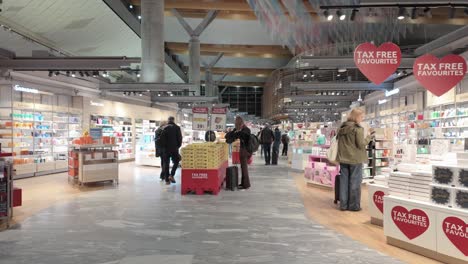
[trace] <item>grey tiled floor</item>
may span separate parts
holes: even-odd
[[[32,263],[37,264],[66,264],[70,263],[103,264],[133,264],[248,263],[283,263],[287,264],[318,263],[377,263],[381,264],[400,263],[342,235],[336,233],[306,218],[304,207],[294,183],[285,166],[272,166],[254,165],[251,169],[252,189],[234,192],[223,191],[217,196],[180,196],[179,184],[167,187],[159,182],[157,168],[135,167],[132,163],[121,164],[121,175],[127,175],[118,187],[92,192],[85,192],[75,199],[56,204],[25,221],[17,228],[0,233],[0,264]]]

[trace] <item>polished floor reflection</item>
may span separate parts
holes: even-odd
[[[217,196],[180,195],[180,184],[167,186],[160,182],[158,169],[136,166],[132,163],[121,164],[121,182],[118,186],[92,190],[54,204],[23,221],[14,229],[0,233],[0,264],[36,263],[55,264],[81,263],[112,264],[231,263],[285,263],[290,264],[311,263],[400,263],[333,231],[327,229],[306,217],[304,206],[293,180],[285,166],[265,166],[257,164],[251,167],[252,188],[247,191],[223,191]]]

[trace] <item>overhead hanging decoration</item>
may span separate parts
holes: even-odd
[[[462,56],[451,54],[440,59],[435,56],[430,54],[426,54],[416,59],[413,66],[413,73],[415,77],[421,85],[432,93],[437,96],[441,96],[452,89],[454,87],[463,79],[467,71],[467,65],[466,61]]]
[[[359,45],[354,52],[354,59],[355,63],[361,72],[371,81],[375,84],[378,85],[382,83],[392,75],[398,68],[401,62],[401,51],[398,45],[388,42],[381,45],[377,48],[374,44],[368,42]]]

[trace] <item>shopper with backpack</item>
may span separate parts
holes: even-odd
[[[163,161],[163,171],[165,178],[166,184],[169,185],[172,183],[176,183],[174,177],[178,167],[180,160],[179,150],[182,144],[182,135],[181,130],[179,126],[175,124],[175,117],[168,117],[168,124],[164,128],[161,136],[163,151],[162,155]],[[170,164],[170,160],[174,161],[173,162],[173,166],[171,171],[169,170]]]
[[[354,108],[348,116],[347,121],[343,123],[339,129],[336,137],[337,143],[336,161],[340,163],[340,179],[339,192],[340,210],[360,211],[361,207],[360,203],[361,199],[361,188],[363,163],[367,163],[368,159],[366,148],[369,143],[372,139],[374,134],[372,129],[370,130],[370,134],[366,136],[364,134],[364,129],[360,124],[364,118],[364,112],[360,109]]]
[[[271,146],[273,142],[275,139],[274,133],[273,132],[268,125],[265,125],[264,129],[263,129],[260,137],[260,141],[262,144],[264,153],[265,161],[265,165],[270,165],[271,163]]]
[[[273,145],[272,161],[272,165],[277,165],[278,163],[279,152],[281,141],[281,132],[278,127],[276,127],[274,133],[274,137],[275,137]]]
[[[289,136],[288,136],[287,132],[281,136],[281,141],[283,145],[282,156],[287,156],[288,154],[288,147],[290,140]]]
[[[161,137],[164,127],[168,124],[167,123],[166,121],[162,121],[160,124],[160,125],[156,131],[155,132],[155,156],[160,158],[160,164],[161,168],[160,179],[161,181],[165,180],[164,172],[163,167],[163,156],[164,150],[162,146],[162,142]]]

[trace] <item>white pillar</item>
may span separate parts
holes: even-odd
[[[192,35],[190,40],[189,43],[189,60],[190,58],[189,65],[189,83],[193,84],[196,86],[195,95],[198,96],[200,95],[200,42],[198,36],[197,36]]]
[[[142,52],[141,79],[142,82],[150,82],[163,83],[164,81],[165,58],[164,43],[164,0],[141,0],[141,48]],[[151,95],[152,98],[157,95],[153,92]]]

